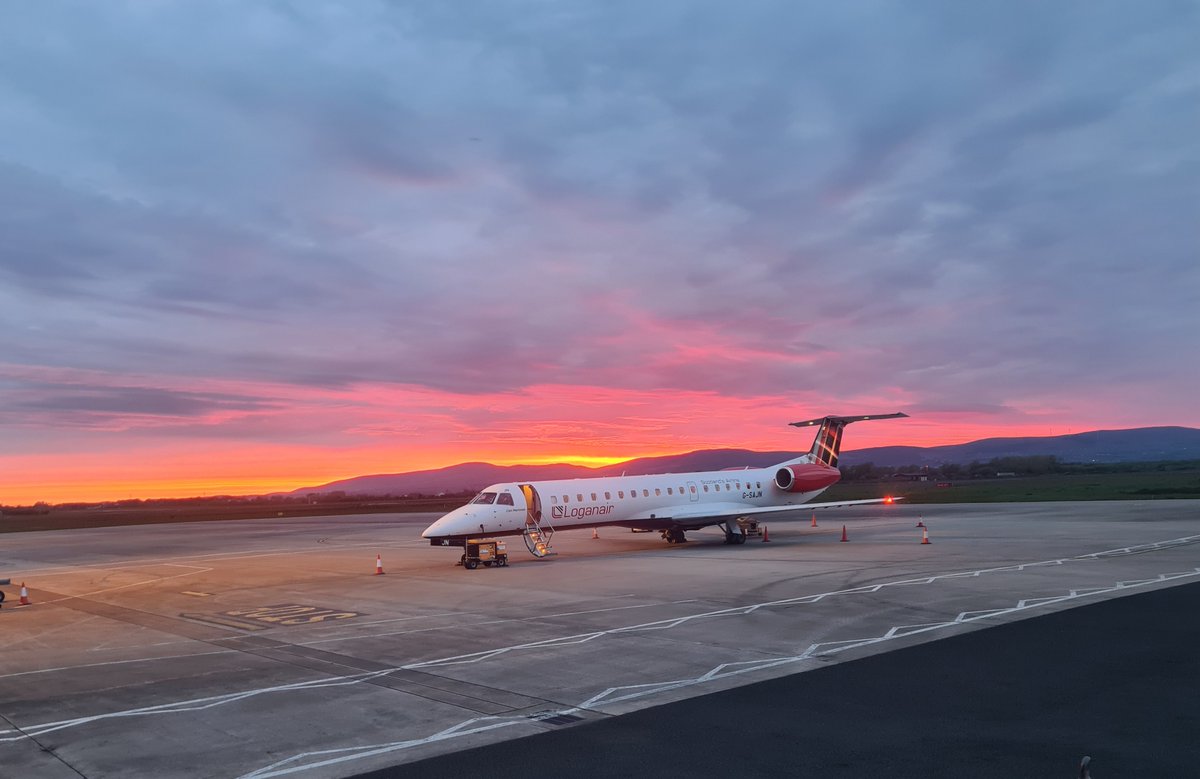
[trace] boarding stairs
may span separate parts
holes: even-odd
[[[523,535],[528,550],[536,557],[540,558],[555,555],[549,542],[555,530],[549,523],[541,523],[532,512],[527,515],[525,529]]]

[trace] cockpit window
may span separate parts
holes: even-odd
[[[480,492],[471,502],[471,504],[492,504],[496,501],[497,493],[493,492]]]
[[[507,505],[511,506],[514,505],[514,500],[512,494],[505,492],[499,494],[496,503],[499,505]]]

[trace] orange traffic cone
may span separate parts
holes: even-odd
[[[763,528],[763,535],[762,542],[770,542],[768,529],[765,525]]]
[[[20,589],[19,604],[24,606],[31,605],[31,602],[28,596],[28,591],[24,582],[22,582]]]
[[[592,537],[593,539],[597,539],[599,538],[598,534],[598,530],[597,528],[593,528],[593,533]]]
[[[925,545],[930,543],[928,535],[928,529],[923,526],[923,538],[921,544]]]
[[[923,522],[923,520],[919,520],[915,527],[920,528],[924,528],[925,526]]]
[[[811,527],[817,527],[817,520],[815,512],[812,514]]]
[[[377,556],[375,567],[375,575],[383,575],[384,573],[383,566],[380,553]]]
[[[848,542],[846,527],[847,526],[843,525],[842,533],[841,542]]]

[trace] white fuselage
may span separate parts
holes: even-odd
[[[525,531],[531,510],[537,513],[537,521],[556,529],[617,525],[649,529],[701,527],[718,523],[724,517],[754,514],[766,507],[799,506],[826,490],[837,479],[836,470],[829,469],[828,483],[803,492],[781,490],[775,482],[776,471],[783,466],[810,467],[811,458],[806,455],[774,467],[640,476],[626,476],[495,484],[482,491],[473,502],[449,513],[424,530],[422,536],[431,539],[460,539],[468,536],[520,534]]]

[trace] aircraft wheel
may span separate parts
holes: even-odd
[[[466,560],[463,565],[468,569],[473,570],[477,568],[479,564],[477,560]]]

